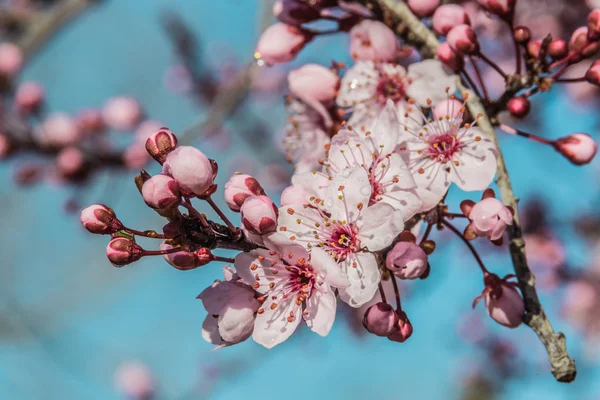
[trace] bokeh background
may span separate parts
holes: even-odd
[[[157,399],[492,399],[600,399],[599,342],[570,322],[564,306],[565,286],[551,276],[541,291],[543,303],[557,330],[564,331],[579,368],[578,380],[568,385],[555,382],[549,371],[543,346],[526,326],[508,331],[488,319],[482,306],[471,310],[471,302],[483,289],[478,268],[463,246],[442,232],[433,234],[439,245],[431,260],[433,274],[426,280],[406,284],[404,306],[414,326],[413,336],[403,345],[365,334],[354,312],[342,310],[329,337],[322,338],[302,328],[292,339],[269,351],[250,341],[215,352],[200,336],[205,311],[195,296],[221,275],[219,264],[185,272],[175,270],[158,258],[150,258],[121,269],[113,268],[103,255],[107,238],[88,235],[79,225],[78,214],[65,211],[65,204],[74,200],[80,205],[96,202],[109,203],[128,226],[140,229],[159,229],[163,221],[144,205],[132,181],[135,172],[100,173],[91,184],[78,188],[49,183],[23,188],[14,181],[14,167],[23,160],[0,163],[0,399],[123,399],[114,378],[119,368],[132,362],[144,364],[153,375]],[[33,54],[19,80],[37,80],[46,88],[48,109],[74,112],[85,106],[100,106],[108,97],[124,94],[138,98],[148,116],[179,132],[206,118],[207,108],[187,93],[185,79],[172,77],[179,61],[164,23],[164,15],[179,16],[195,36],[199,60],[225,82],[250,62],[261,24],[263,2],[255,0],[107,0],[85,11]],[[260,79],[236,113],[213,136],[194,131],[185,139],[219,162],[221,187],[232,172],[240,170],[257,176],[270,195],[277,197],[291,171],[277,145],[285,118],[283,99],[285,70],[309,62],[349,61],[346,38],[341,35],[319,39],[289,66],[259,72]],[[591,233],[582,234],[575,221],[592,221],[600,203],[600,161],[582,168],[573,166],[550,149],[519,138],[503,135],[501,141],[521,205],[535,204],[530,210],[545,210],[553,235],[562,245],[570,272],[600,267],[597,248]],[[564,86],[534,100],[535,117],[517,125],[551,139],[581,130],[598,138],[598,95]],[[503,276],[512,270],[507,252],[479,245],[489,269]],[[456,208],[463,194],[450,192],[450,204]],[[592,308],[590,317],[600,319],[600,309]],[[544,275],[545,262],[541,262],[537,273]]]

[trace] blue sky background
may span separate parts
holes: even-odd
[[[329,337],[322,338],[303,329],[292,339],[269,352],[251,341],[216,352],[199,336],[205,312],[195,296],[221,274],[218,264],[187,272],[175,271],[159,259],[148,259],[120,270],[112,267],[104,257],[105,238],[84,234],[76,217],[65,215],[61,208],[71,192],[47,184],[21,190],[12,182],[12,165],[0,164],[0,201],[2,205],[0,323],[0,399],[120,399],[113,385],[113,373],[122,360],[138,359],[150,366],[158,381],[160,399],[343,399],[426,399],[453,398],[459,394],[462,377],[473,368],[479,354],[456,337],[457,325],[466,312],[484,314],[483,306],[471,312],[470,301],[482,291],[481,275],[461,243],[453,242],[441,247],[432,258],[432,276],[411,286],[412,295],[403,302],[416,331],[403,345],[372,336],[355,337],[340,317]],[[83,107],[100,106],[107,97],[128,93],[141,100],[149,115],[179,132],[202,117],[191,101],[166,91],[162,82],[165,69],[175,61],[170,44],[157,21],[162,9],[177,10],[210,47],[215,58],[220,57],[219,45],[225,45],[243,61],[250,58],[257,36],[257,2],[252,0],[149,0],[125,1],[107,0],[72,23],[31,60],[21,79],[41,81],[47,89],[49,109],[74,112]],[[574,167],[550,149],[513,137],[501,138],[516,191],[524,201],[538,193],[545,193],[552,207],[573,215],[598,205],[599,162],[583,168]],[[503,399],[599,399],[600,373],[593,357],[582,354],[582,338],[555,315],[559,292],[543,297],[557,328],[567,333],[569,349],[579,358],[580,374],[575,384],[567,385],[555,383],[544,360],[544,349],[526,326],[508,332],[485,318],[486,328],[514,341],[528,362],[528,376],[509,384]],[[133,174],[122,174],[109,180],[110,190],[104,191],[105,177],[84,193],[83,203],[102,201],[111,204],[127,225],[141,229],[160,228],[163,221],[143,205],[132,180]],[[540,125],[533,128],[551,138],[579,130],[596,135],[596,110],[574,105],[559,89],[536,103],[541,112]],[[294,62],[347,60],[346,47],[342,37],[319,40]],[[194,143],[223,166],[240,157],[252,157],[238,138],[230,149],[216,154],[201,143]],[[489,269],[503,275],[512,270],[508,257],[502,253],[484,254]],[[578,264],[588,257],[580,242],[569,241],[569,258]],[[284,124],[283,105],[268,113],[268,123],[275,127]],[[455,208],[462,198],[455,191],[450,198]]]

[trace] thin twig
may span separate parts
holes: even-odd
[[[537,294],[535,286],[535,278],[528,265],[525,253],[525,244],[522,235],[518,213],[515,213],[513,224],[508,230],[510,252],[513,264],[524,299],[527,312],[524,319],[540,339],[546,348],[553,375],[560,382],[570,382],[574,380],[577,372],[575,362],[568,354],[565,336],[561,333],[556,333],[544,311]],[[491,138],[497,149],[497,182],[503,202],[517,211],[517,199],[514,194],[505,162],[493,127],[483,105],[478,97],[471,91],[465,88],[457,78],[459,88],[464,95],[468,94],[467,104],[471,115],[483,114],[478,120],[478,127]],[[421,42],[428,47],[429,51],[434,53],[439,44],[435,34],[431,31],[413,14],[405,3],[394,0],[377,0],[379,4],[407,27],[413,35],[419,37]]]

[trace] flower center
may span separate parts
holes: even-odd
[[[378,82],[376,91],[378,100],[381,104],[385,105],[385,104],[389,98],[396,103],[404,99],[406,93],[405,89],[404,84],[401,77],[399,76],[382,75]]]
[[[327,249],[336,261],[344,261],[349,254],[359,251],[360,247],[360,243],[356,236],[356,228],[351,224],[336,222],[337,225],[332,227],[332,232],[330,238],[326,244]]]
[[[459,151],[461,147],[459,139],[454,135],[448,133],[444,133],[444,134],[436,136],[430,141],[427,150],[429,157],[436,160],[437,162],[444,163],[452,160],[453,156]]]

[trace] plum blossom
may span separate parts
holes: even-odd
[[[320,106],[320,109],[316,109],[296,98],[289,96],[287,100],[288,123],[284,129],[284,135],[283,144],[287,160],[294,163],[296,172],[307,172],[319,167],[319,162],[325,159],[325,150],[330,142],[330,138],[327,133],[328,129],[332,124],[331,119],[324,107],[316,101],[315,106]]]
[[[512,208],[506,207],[502,202],[495,198],[495,194],[493,189],[486,189],[482,197],[482,200],[476,203],[470,200],[461,201],[461,209],[468,218],[470,222],[465,231],[465,237],[472,240],[476,237],[488,237],[493,243],[501,244],[503,235],[506,229],[506,227],[513,224],[513,213]]]
[[[336,311],[336,297],[331,287],[343,288],[349,285],[347,278],[332,258],[319,248],[314,248],[310,253],[298,244],[288,241],[276,250],[258,249],[238,255],[235,260],[235,266],[241,279],[262,295],[258,300],[264,303],[258,308],[252,336],[255,341],[267,348],[271,348],[287,339],[296,330],[302,318],[311,330],[322,336],[327,336],[334,322]]]
[[[354,130],[342,130],[333,137],[327,160],[324,164],[325,170],[329,176],[333,176],[345,169],[356,167],[361,167],[367,172],[371,189],[371,195],[367,205],[372,205],[380,202],[388,204],[397,209],[401,209],[406,221],[421,209],[422,203],[416,191],[417,186],[402,157],[394,151],[400,137],[400,127],[394,103],[389,99],[387,105],[378,117],[372,131],[361,133]]]
[[[493,143],[475,124],[463,123],[463,117],[466,109],[464,104],[458,113],[454,110],[447,109],[447,115],[436,119],[427,119],[418,105],[409,107],[407,114],[413,111],[412,107],[416,107],[419,112],[421,121],[409,117],[412,124],[400,123],[404,128],[400,151],[404,153],[408,162],[408,166],[418,186],[437,193],[445,193],[452,182],[465,191],[483,190],[492,182],[496,169],[496,149]],[[413,127],[417,122],[421,126],[417,128]]]
[[[357,127],[361,132],[371,129],[371,124],[384,108],[388,100],[392,100],[396,107],[400,118],[402,118],[408,105],[407,97],[414,98],[420,105],[426,106],[428,97],[436,101],[446,98],[445,90],[448,86],[453,92],[455,88],[455,78],[438,60],[427,60],[409,65],[408,70],[399,65],[388,63],[375,63],[371,61],[362,61],[355,64],[343,77],[337,100],[338,105],[351,111],[352,115],[348,123]]]
[[[340,299],[354,307],[358,307],[372,299],[377,289],[380,275],[375,255],[370,252],[384,249],[402,230],[404,225],[402,212],[385,203],[380,202],[368,207],[372,192],[367,172],[362,168],[353,167],[345,169],[334,177],[325,191],[324,198],[315,198],[308,204],[293,204],[282,207],[279,214],[278,227],[279,232],[270,238],[274,241],[278,240],[277,235],[286,237],[309,249],[322,248],[337,262],[348,278],[350,286],[339,289]]]

